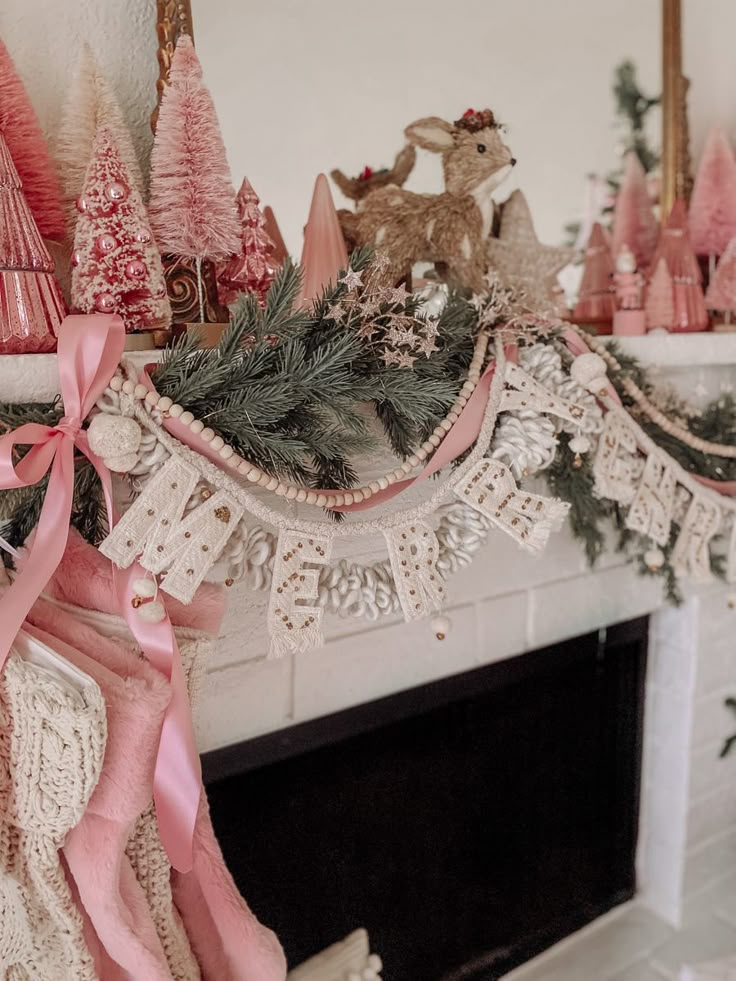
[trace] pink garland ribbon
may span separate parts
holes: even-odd
[[[399,481],[372,495],[369,499],[348,505],[337,505],[330,510],[347,513],[369,509],[389,501],[412,486],[424,480],[456,459],[476,441],[481,429],[495,369],[495,359],[491,359],[456,422],[422,471],[416,476]],[[177,418],[163,417],[162,424],[165,430],[179,441],[223,469],[223,460],[218,451]],[[155,364],[149,364],[141,373],[140,381],[151,391],[156,391],[150,375],[151,370],[155,370]],[[505,348],[508,360],[516,360],[518,350],[514,344]],[[319,490],[325,494],[345,493],[337,490]]]
[[[0,490],[28,487],[49,476],[48,485],[35,535],[24,566],[0,601],[0,667],[2,671],[16,637],[32,607],[61,562],[67,544],[74,493],[74,455],[77,448],[90,460],[101,480],[111,526],[114,520],[110,472],[90,448],[82,423],[106,387],[118,365],[124,349],[125,331],[121,318],[115,314],[65,317],[59,332],[58,362],[61,390],[65,414],[54,427],[30,423],[0,437]],[[164,720],[154,776],[154,796],[162,841],[172,865],[182,873],[192,868],[192,840],[201,791],[201,767],[195,745],[183,671],[169,616],[157,624],[147,624],[135,615],[131,605],[133,577],[145,574],[137,563],[123,574],[114,569],[116,589],[124,616],[138,644],[155,667],[170,681],[172,694]],[[17,460],[17,447],[31,446],[21,460]]]

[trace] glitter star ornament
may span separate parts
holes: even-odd
[[[559,298],[552,293],[557,284],[557,275],[576,256],[573,248],[543,245],[538,240],[526,198],[520,190],[515,190],[502,207],[499,238],[488,239],[487,248],[490,269],[496,272],[502,284],[513,291],[522,291],[525,296],[525,305],[541,317],[555,317],[560,315]]]

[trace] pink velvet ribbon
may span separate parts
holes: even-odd
[[[457,458],[474,443],[480,432],[488,400],[495,367],[495,358],[489,363],[459,417],[424,469],[416,476],[399,481],[380,491],[363,501],[347,505],[334,506],[331,510],[342,512],[352,512],[366,510],[387,502],[414,485],[424,480]],[[222,469],[224,462],[218,451],[177,418],[165,417],[162,422],[165,430],[186,446],[208,459]],[[151,391],[155,391],[155,386],[150,376],[150,370],[156,368],[152,363],[141,374],[141,382]],[[510,346],[507,350],[507,357],[513,361],[516,356],[516,346]],[[319,490],[325,494],[337,494],[346,492],[335,490]]]
[[[115,519],[110,472],[90,448],[82,423],[105,389],[119,363],[124,350],[125,330],[119,315],[69,315],[60,326],[58,345],[58,367],[65,414],[54,427],[30,423],[0,437],[0,490],[32,486],[48,475],[48,486],[35,534],[23,567],[0,601],[0,672],[27,615],[60,563],[67,545],[74,491],[74,460],[75,448],[88,457],[100,477],[111,527]],[[172,693],[163,726],[154,777],[154,794],[161,837],[172,865],[184,873],[192,868],[192,840],[201,791],[201,769],[193,735],[185,682],[173,630],[167,615],[159,624],[148,624],[133,614],[131,580],[146,573],[137,563],[123,573],[114,569],[117,589],[123,615],[141,649],[156,668],[170,681]],[[17,447],[31,446],[27,453],[18,461]]]

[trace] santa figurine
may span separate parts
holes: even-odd
[[[637,270],[635,256],[627,245],[623,244],[616,258],[615,271],[613,276],[617,307],[613,321],[613,333],[619,335],[640,335],[646,333],[646,322],[643,307],[643,296],[644,276]]]

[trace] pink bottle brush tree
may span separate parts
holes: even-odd
[[[597,222],[593,225],[586,249],[583,275],[579,290],[577,302],[572,314],[573,321],[582,324],[597,324],[600,333],[610,332],[615,309],[612,277],[614,272],[613,258],[602,226]]]
[[[652,260],[652,268],[656,268],[660,258],[664,258],[673,280],[674,315],[673,332],[685,332],[702,331],[708,327],[708,316],[703,296],[701,271],[689,237],[687,210],[684,201],[678,200],[674,204],[666,225],[662,230],[656,252]]]
[[[240,293],[249,292],[257,296],[261,304],[265,303],[265,298],[279,264],[274,257],[275,245],[266,231],[266,220],[259,207],[259,199],[248,179],[244,178],[237,196],[236,202],[241,223],[241,252],[233,257],[219,270],[218,281],[220,300],[226,306],[234,302]]]
[[[0,130],[12,158],[26,200],[41,236],[56,241],[63,241],[66,230],[58,177],[41,130],[39,121],[23,83],[4,44],[0,40]]]
[[[689,224],[691,241],[696,255],[709,256],[711,276],[714,270],[716,257],[724,252],[729,242],[736,234],[736,160],[729,142],[722,130],[714,128],[709,133],[696,175],[689,211]]]
[[[202,263],[206,261],[220,261],[241,251],[240,224],[226,155],[212,98],[203,81],[201,66],[190,37],[181,34],[170,67],[169,82],[162,95],[151,159],[151,177],[149,210],[152,228],[162,252],[195,261],[200,319],[205,320]]]
[[[674,315],[673,282],[665,258],[661,257],[657,264],[648,287],[645,304],[645,313],[647,330],[663,329],[669,331],[674,326]]]
[[[730,324],[736,308],[736,236],[729,242],[719,261],[713,277],[710,282],[705,295],[705,302],[708,309],[718,311],[724,315],[725,322]]]
[[[127,332],[150,330],[170,326],[171,314],[160,257],[141,197],[132,182],[110,131],[102,127],[96,138],[82,193],[78,200],[78,215],[72,261],[72,306],[78,312],[118,313],[122,317]]]
[[[617,257],[624,246],[628,246],[635,256],[637,268],[642,272],[648,268],[657,243],[659,229],[652,208],[648,190],[646,174],[636,152],[632,151],[626,154],[623,179],[615,201],[612,234],[612,254]]]

